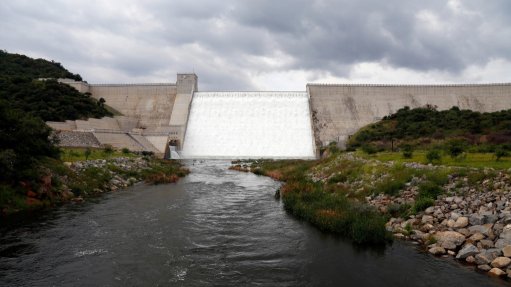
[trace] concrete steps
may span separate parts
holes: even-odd
[[[156,153],[161,153],[159,149],[158,149],[147,139],[144,136],[140,135],[130,134],[131,137],[142,146],[145,151],[150,151]]]
[[[94,135],[102,145],[110,145],[113,147],[118,149],[127,148],[132,151],[145,151],[144,147],[142,146],[130,136],[125,133],[105,133],[95,132]]]

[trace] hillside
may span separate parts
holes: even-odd
[[[405,145],[415,148],[424,149],[446,146],[455,141],[460,145],[477,152],[493,152],[498,148],[511,151],[511,110],[489,113],[483,113],[460,109],[456,107],[443,111],[437,111],[434,107],[429,106],[413,109],[406,107],[399,110],[394,114],[388,116],[376,123],[364,127],[348,140],[348,149],[364,148],[371,147],[377,150],[394,150]]]
[[[0,51],[0,99],[5,100],[11,108],[20,110],[46,121],[60,121],[94,117],[111,116],[111,113],[94,99],[87,95],[79,93],[75,89],[51,79],[62,78],[71,78],[77,80],[81,80],[80,75],[71,73],[67,70],[59,63],[42,59],[33,59],[23,55],[6,53],[6,51]],[[38,80],[42,78],[50,80]]]

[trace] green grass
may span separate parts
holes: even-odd
[[[454,159],[444,153],[439,164],[447,166],[483,168],[506,169],[511,168],[511,157],[503,157],[497,162],[494,153],[466,153],[466,157],[463,159]],[[374,159],[385,162],[392,161],[400,163],[415,162],[424,164],[428,163],[426,156],[426,151],[418,150],[413,152],[413,156],[410,158],[404,158],[401,152],[380,152],[376,154],[369,155],[359,150],[356,153],[357,156],[368,159]]]
[[[122,157],[128,157],[133,158],[138,156],[131,153],[124,153],[123,151],[115,150],[112,152],[108,152],[103,149],[99,148],[91,148],[91,153],[88,158],[88,160],[107,159]],[[87,148],[61,148],[61,157],[62,161],[67,162],[83,161],[86,160],[85,152]]]

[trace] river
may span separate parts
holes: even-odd
[[[462,265],[451,259],[440,259],[418,251],[413,245],[397,241],[383,249],[356,248],[350,242],[322,232],[288,215],[273,195],[279,184],[269,178],[228,170],[229,162],[207,161],[190,165],[192,173],[177,184],[154,186],[139,185],[80,204],[68,204],[45,213],[36,219],[26,219],[15,227],[4,221],[0,230],[0,286],[506,286],[505,282],[473,271],[473,267]]]

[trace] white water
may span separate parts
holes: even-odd
[[[182,158],[314,158],[315,156],[308,97],[307,93],[303,92],[196,92],[193,97],[182,154]]]

